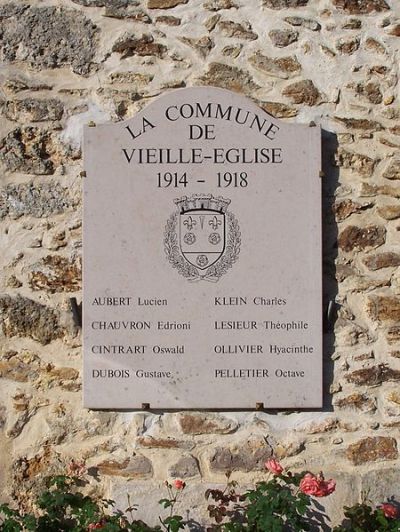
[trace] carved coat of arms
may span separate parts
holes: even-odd
[[[227,211],[231,200],[220,197],[214,197],[210,194],[195,194],[189,198],[185,196],[174,201],[178,210],[172,214],[167,223],[164,236],[165,251],[169,261],[178,271],[182,275],[191,281],[204,280],[216,282],[232,265],[237,260],[240,250],[240,232],[238,222],[232,213]]]

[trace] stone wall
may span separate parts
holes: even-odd
[[[7,2],[0,0],[1,105],[0,146],[1,179],[0,200],[2,276],[0,294],[1,329],[0,478],[3,499],[15,498],[29,507],[30,495],[39,489],[45,473],[62,471],[71,458],[84,459],[97,475],[89,488],[94,492],[104,491],[125,507],[127,491],[144,509],[144,517],[158,514],[157,504],[165,478],[184,478],[189,486],[182,508],[192,508],[189,517],[202,520],[204,487],[224,482],[226,470],[233,469],[233,478],[245,485],[263,477],[263,462],[273,453],[294,469],[322,470],[337,479],[338,491],[327,500],[327,509],[335,521],[343,503],[357,502],[365,489],[377,503],[392,495],[400,497],[400,463],[398,455],[400,416],[400,241],[400,155],[399,64],[400,8],[397,0],[39,0]],[[325,408],[320,412],[126,413],[85,411],[81,405],[81,337],[71,317],[69,297],[81,298],[81,135],[83,123],[127,119],[161,93],[174,88],[201,84],[224,87],[247,95],[275,117],[292,122],[321,124],[323,128],[324,263],[326,303],[335,301],[333,319],[325,325]]]

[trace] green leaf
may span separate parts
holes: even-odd
[[[32,515],[28,515],[25,515],[22,520],[23,523],[25,528],[30,531],[35,531],[37,526],[37,522],[36,518]]]
[[[15,520],[11,518],[4,521],[4,522],[1,527],[0,530],[6,532],[19,532],[22,530],[22,526]]]
[[[158,501],[160,505],[161,505],[165,508],[171,507],[172,506],[172,502],[168,499],[162,499]]]
[[[176,515],[168,517],[167,517],[163,522],[171,532],[178,532],[179,530],[184,528],[184,525],[182,521],[184,519],[180,516]]]

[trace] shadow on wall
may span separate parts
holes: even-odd
[[[338,141],[335,133],[322,130],[322,168],[323,172],[322,185],[322,218],[323,266],[323,299],[324,321],[323,354],[323,411],[333,411],[330,387],[333,382],[334,364],[332,357],[335,347],[334,325],[337,317],[337,305],[335,301],[338,293],[338,287],[335,261],[338,254],[337,242],[338,236],[338,228],[334,213],[335,194],[339,183],[339,168],[334,165],[334,159],[338,149]]]

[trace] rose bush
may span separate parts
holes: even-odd
[[[18,509],[13,509],[7,504],[0,505],[0,532],[61,532],[65,531],[84,532],[99,530],[106,532],[128,531],[137,532],[177,532],[183,529],[190,530],[189,525],[176,510],[177,504],[184,496],[186,484],[181,478],[165,483],[167,497],[160,500],[160,504],[167,513],[158,517],[159,525],[151,526],[135,518],[134,512],[137,508],[128,499],[129,507],[123,512],[114,508],[114,501],[85,495],[85,485],[89,483],[89,475],[84,463],[72,460],[67,468],[68,474],[49,478],[45,489],[35,501],[36,512],[31,514]],[[224,489],[207,489],[205,495],[209,501],[208,512],[213,522],[206,530],[212,532],[261,532],[284,531],[303,532],[313,529],[328,529],[324,514],[316,510],[313,499],[329,496],[335,491],[336,484],[333,479],[325,480],[322,473],[315,475],[310,472],[298,474],[288,471],[273,457],[265,463],[265,469],[273,475],[268,475],[252,489],[240,493],[235,482],[230,480],[230,475]],[[344,509],[345,519],[342,524],[334,528],[332,532],[400,532],[399,510],[394,503],[385,502],[376,508],[366,502]]]
[[[351,507],[345,507],[344,512],[345,518],[342,524],[334,528],[332,532],[400,532],[400,522],[398,518],[398,512],[395,505],[388,503],[383,503],[375,509],[367,500]]]

